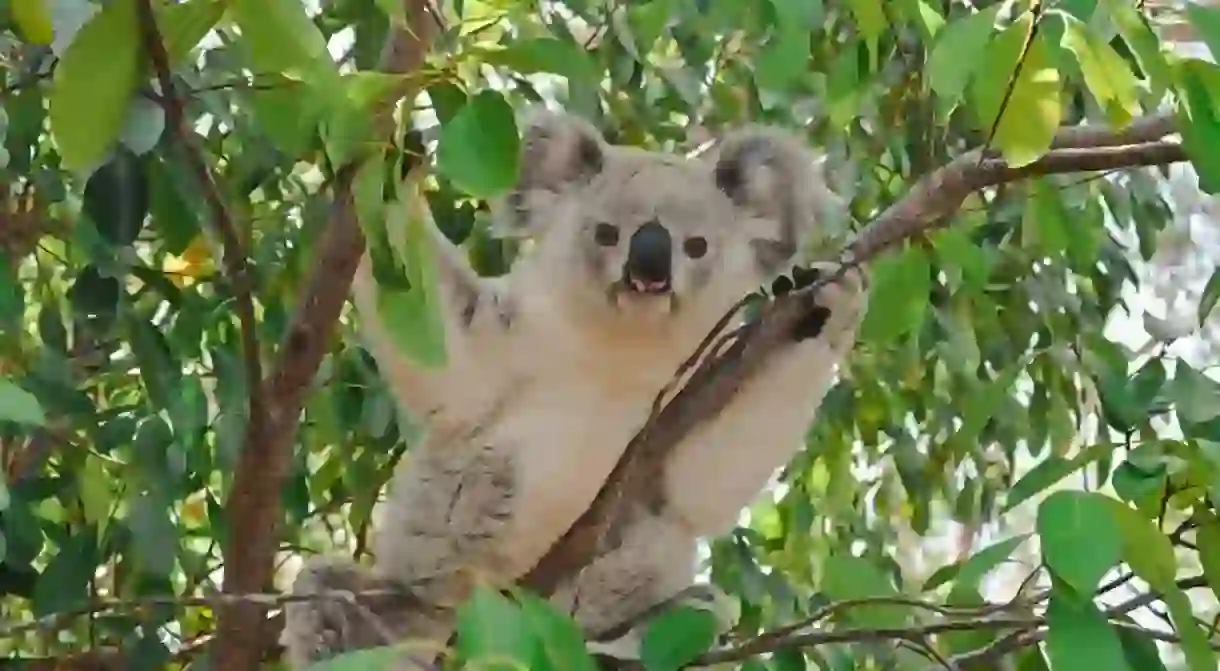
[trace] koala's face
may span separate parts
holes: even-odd
[[[537,253],[556,283],[588,305],[630,318],[642,315],[673,316],[689,309],[723,309],[759,284],[794,255],[804,234],[815,227],[815,201],[826,189],[816,176],[814,159],[797,140],[770,129],[749,129],[728,137],[718,155],[709,161],[606,145],[592,127],[570,116],[547,114],[536,117],[526,130],[519,185],[509,197],[501,224],[537,235]]]

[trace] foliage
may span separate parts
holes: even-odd
[[[332,0],[315,11],[290,0],[152,2],[178,98],[166,95],[147,56],[138,0],[0,0],[0,244],[0,464],[0,652],[17,658],[74,659],[88,650],[125,655],[126,669],[202,667],[227,532],[242,513],[226,506],[249,420],[249,369],[239,317],[242,285],[226,269],[230,249],[186,152],[202,154],[249,256],[259,358],[270,361],[315,258],[339,167],[355,164],[354,199],[386,290],[382,309],[412,354],[436,364],[445,360],[415,218],[384,205],[387,195],[422,206],[487,275],[503,273],[516,248],[489,235],[486,202],[514,180],[519,146],[512,108],[547,99],[592,118],[612,142],[688,151],[710,134],[750,119],[801,129],[830,155],[832,185],[849,200],[853,222],[829,222],[826,252],[897,199],[917,179],[971,147],[992,146],[1012,167],[1033,164],[1064,123],[1125,123],[1169,103],[1202,190],[1220,191],[1220,68],[1208,61],[1171,55],[1133,3],[1117,0],[973,2],[914,0],[668,0],[546,3],[457,0],[446,5],[427,67],[402,77],[374,72],[379,46],[403,8],[391,1]],[[1045,176],[981,191],[941,230],[873,263],[871,308],[849,367],[822,407],[803,451],[737,530],[710,543],[710,579],[740,599],[740,623],[705,661],[749,660],[746,669],[883,668],[989,668],[1001,657],[1024,669],[1215,668],[1215,594],[1220,594],[1220,385],[1200,366],[1171,355],[1172,336],[1148,352],[1132,352],[1104,332],[1174,223],[1156,170],[1130,170],[1101,177]],[[378,490],[416,434],[397,414],[371,359],[346,329],[315,375],[280,494],[282,556],[328,551],[342,537],[359,557]],[[480,591],[463,607],[455,650],[462,661],[514,660],[518,668],[591,669],[573,624],[534,596]],[[713,645],[703,612],[675,609],[655,618],[639,649],[647,669],[674,669]],[[397,129],[391,145],[373,134],[373,106],[404,79],[423,90],[413,122]],[[909,561],[913,548],[935,546],[950,520],[991,544],[929,567]],[[988,581],[1020,551],[1034,554],[1015,599],[997,599]],[[1214,54],[1220,50],[1220,10],[1192,4],[1184,14]],[[422,146],[437,158],[427,180],[401,180]],[[331,662],[326,669],[369,668],[378,651]],[[177,98],[192,134],[185,146],[169,113]],[[1214,276],[1199,300],[1203,323],[1220,292]]]

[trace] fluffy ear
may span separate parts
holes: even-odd
[[[531,213],[559,193],[571,186],[585,183],[602,170],[607,154],[606,145],[599,132],[587,121],[565,113],[558,113],[539,108],[528,113],[522,121],[523,133],[517,182],[500,204],[497,222],[503,233],[511,234],[526,232],[536,223]]]
[[[752,126],[734,132],[726,136],[714,161],[714,177],[716,185],[740,208],[750,215],[773,224],[766,233],[752,242],[760,267],[770,273],[795,255],[809,234],[817,228],[822,203],[831,195],[825,183],[822,163],[797,136],[775,128]]]

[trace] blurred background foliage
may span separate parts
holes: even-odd
[[[1157,536],[1151,555],[1174,543],[1173,576],[1198,575],[1220,589],[1220,387],[1212,380],[1215,226],[1210,199],[1220,88],[1210,56],[1175,56],[1160,35],[1166,17],[1187,26],[1209,47],[1220,45],[1220,9],[1137,6],[1128,0],[962,2],[955,0],[682,0],[549,2],[452,0],[437,15],[443,25],[427,67],[412,76],[422,88],[410,136],[395,137],[397,152],[441,147],[426,193],[435,220],[485,274],[503,273],[517,249],[489,235],[486,201],[516,176],[513,108],[537,102],[559,105],[593,120],[611,142],[694,153],[726,129],[750,120],[798,129],[827,154],[831,184],[850,204],[850,217],[827,221],[827,254],[925,175],[967,149],[989,143],[1013,163],[1037,156],[1060,124],[1124,122],[1166,107],[1185,110],[1193,170],[1144,169],[1039,178],[977,193],[943,230],[922,237],[874,266],[872,307],[849,365],[824,404],[803,451],[732,533],[709,543],[709,577],[741,600],[742,618],[732,635],[743,640],[842,599],[897,593],[961,607],[1011,598],[1029,574],[1027,590],[1097,566],[1111,578],[1148,559],[1132,541],[1147,523]],[[176,668],[193,660],[215,624],[210,607],[172,602],[28,626],[37,617],[80,610],[97,597],[199,596],[217,586],[228,519],[223,505],[243,439],[246,395],[237,320],[201,189],[176,145],[142,59],[131,0],[0,0],[0,465],[0,652],[16,659],[69,658],[89,650],[124,649],[127,669]],[[329,209],[328,181],[352,153],[375,77],[368,77],[397,8],[391,0],[190,0],[155,4],[188,120],[250,250],[263,350],[280,341]],[[415,437],[353,334],[350,314],[314,381],[282,492],[281,589],[304,554],[339,550],[362,558],[373,505],[394,464]],[[783,651],[754,668],[928,668],[924,657],[886,643]],[[1197,668],[1218,609],[1210,590],[1194,590],[1189,603],[1201,624],[1155,613],[1135,618],[1152,629],[1194,628],[1192,668]],[[1123,629],[1121,650],[1132,670],[1184,664],[1176,645],[1150,649],[1152,638]],[[1099,490],[1139,512],[1135,531],[1087,497],[1038,507],[1050,490]],[[835,625],[911,624],[926,614],[897,607],[834,616]],[[934,645],[945,657],[989,645],[1000,631],[937,637]],[[1005,661],[1025,669],[1077,667],[1052,645]],[[1097,635],[1102,647],[1120,638],[1058,613],[1064,635]],[[1149,590],[1145,569],[1123,585]]]

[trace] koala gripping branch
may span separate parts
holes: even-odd
[[[1160,139],[1174,131],[1173,115],[1164,114],[1140,119],[1120,130],[1094,126],[1063,128],[1057,135],[1050,151],[1032,164],[1012,168],[994,152],[975,148],[918,181],[907,194],[864,228],[842,252],[840,271],[806,288],[774,299],[765,306],[758,321],[729,338],[730,346],[718,355],[715,348],[699,362],[688,381],[668,403],[663,403],[666,392],[662,390],[654,406],[658,408],[630,443],[590,507],[522,581],[524,585],[548,596],[561,581],[577,573],[598,555],[608,550],[614,534],[606,534],[629,501],[653,501],[659,496],[665,457],[696,425],[722,411],[737,391],[787,339],[819,287],[836,280],[848,267],[863,264],[890,248],[945,224],[972,191],[1034,176],[1061,173],[1097,171],[1180,162],[1187,159],[1180,144]],[[716,331],[724,331],[732,320],[729,314]],[[714,331],[704,342],[719,340],[723,334]]]

